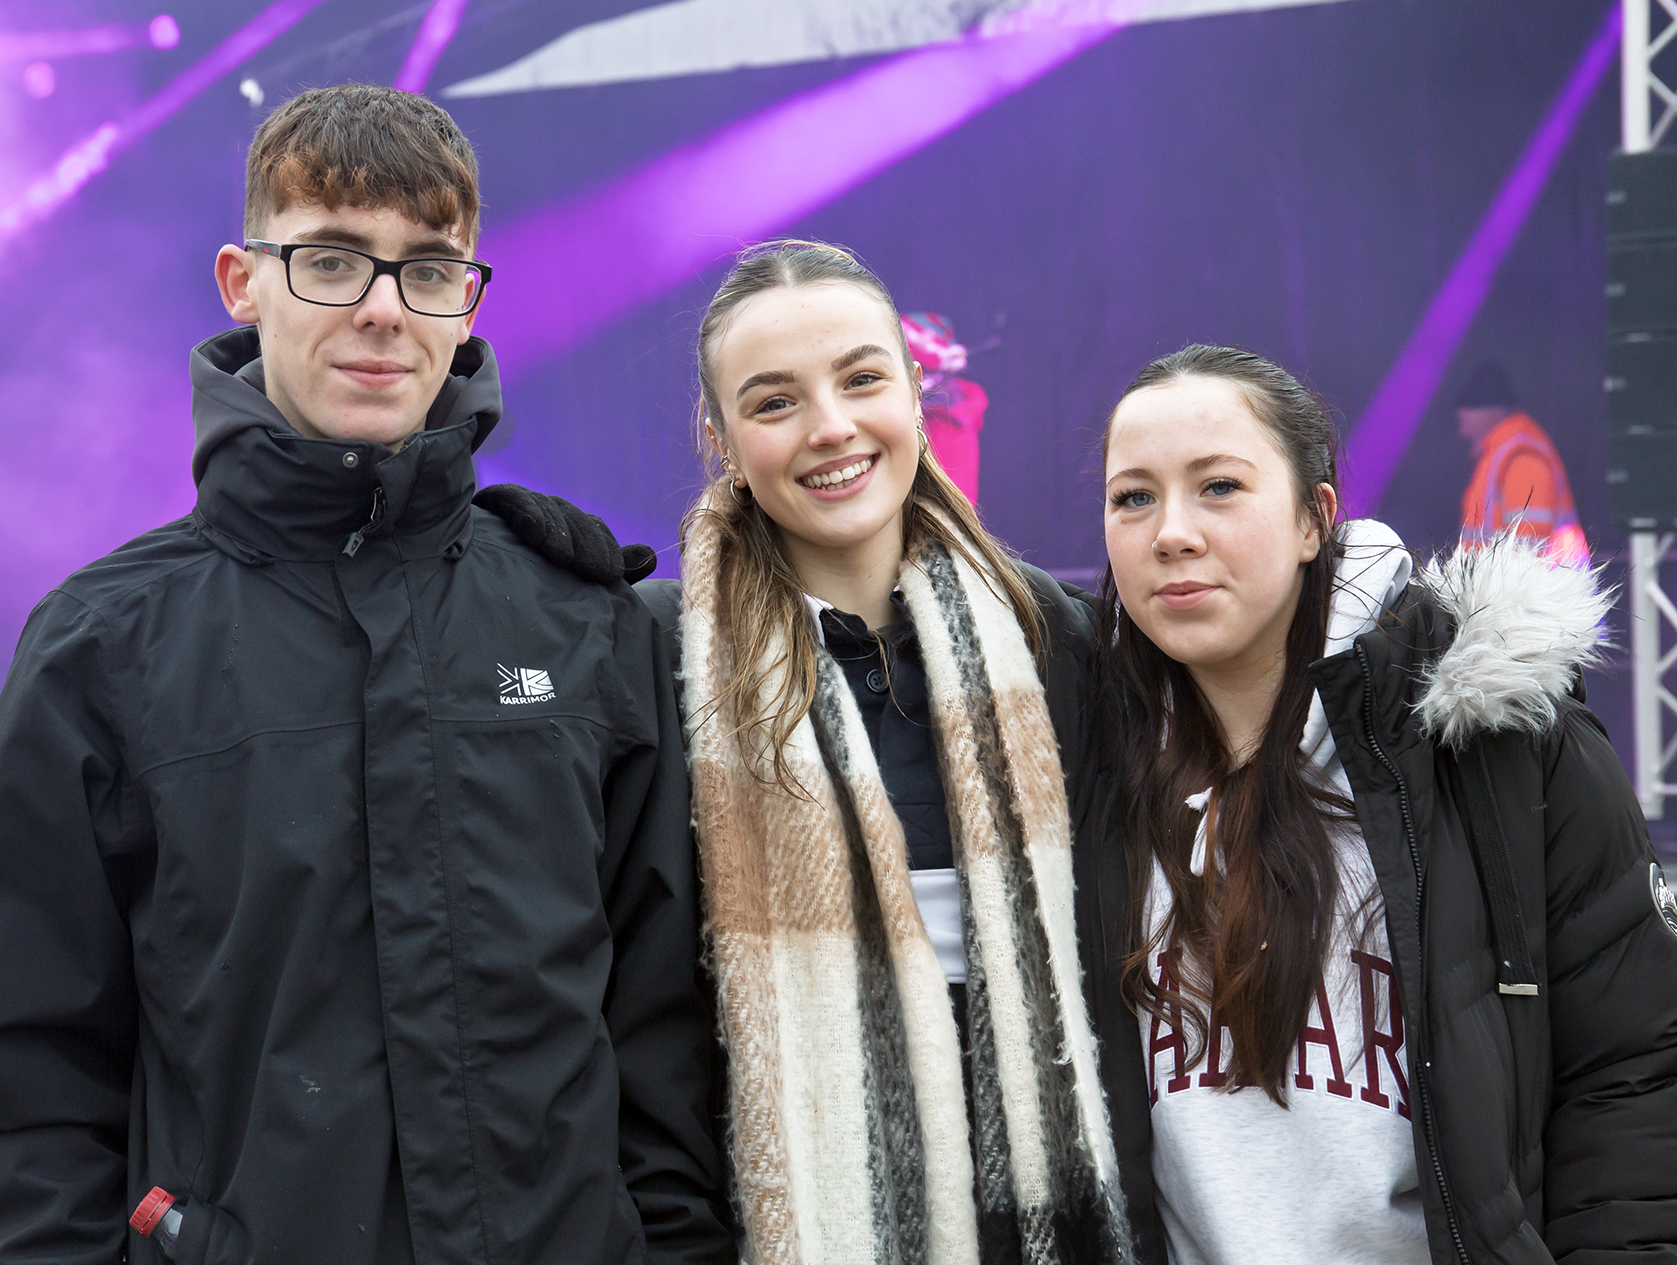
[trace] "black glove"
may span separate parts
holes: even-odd
[[[644,544],[619,545],[605,521],[558,497],[540,493],[516,484],[497,484],[479,490],[472,502],[500,517],[521,541],[549,561],[593,582],[607,584],[623,578],[632,584],[650,574],[658,564],[655,550]]]

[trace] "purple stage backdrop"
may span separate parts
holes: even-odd
[[[422,87],[450,108],[480,150],[486,206],[483,256],[497,268],[478,327],[502,352],[509,418],[481,458],[482,474],[561,492],[664,551],[662,572],[673,575],[676,523],[694,493],[691,346],[697,317],[731,249],[782,232],[852,245],[886,278],[904,310],[941,313],[971,353],[963,376],[987,391],[978,502],[989,524],[1034,563],[1088,578],[1103,564],[1094,447],[1103,416],[1139,365],[1190,340],[1242,342],[1305,374],[1355,430],[1355,495],[1423,553],[1451,543],[1471,463],[1448,401],[1478,359],[1499,358],[1568,461],[1582,519],[1600,559],[1618,554],[1605,494],[1603,189],[1619,116],[1610,0],[1348,0],[1144,23],[1145,0],[1029,8],[999,3],[983,31],[891,52],[712,71],[479,95],[447,95],[451,86],[501,69],[563,35],[648,7],[629,0],[433,0],[181,0],[61,0],[48,7],[0,0],[0,262],[7,312],[0,348],[0,642],[10,647],[34,603],[67,571],[192,505],[187,349],[227,325],[210,274],[216,248],[240,233],[243,149],[263,112],[303,86],[354,79]],[[1621,737],[1629,729],[1623,672],[1602,677],[1593,700]],[[77,51],[95,29],[112,51]]]

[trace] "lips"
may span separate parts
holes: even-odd
[[[827,492],[844,490],[866,475],[877,462],[878,454],[867,454],[838,459],[827,463],[795,479],[799,484],[814,491]]]
[[[359,360],[335,366],[342,372],[361,385],[372,387],[387,387],[402,381],[412,370],[398,362],[382,360]]]
[[[1156,591],[1155,597],[1167,607],[1174,610],[1186,610],[1194,608],[1218,590],[1219,586],[1198,582],[1182,581],[1165,585]]]

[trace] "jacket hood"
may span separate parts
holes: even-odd
[[[1335,576],[1332,601],[1322,658],[1334,656],[1349,648],[1357,638],[1375,628],[1384,614],[1392,609],[1410,582],[1414,561],[1396,533],[1385,524],[1369,519],[1345,521],[1335,532],[1342,552]],[[1320,693],[1313,697],[1300,745],[1306,757],[1335,781],[1343,781],[1344,774],[1338,768],[1335,744]]]
[[[1579,672],[1600,662],[1607,638],[1604,620],[1613,603],[1613,590],[1598,590],[1599,571],[1558,565],[1544,556],[1542,540],[1505,533],[1483,548],[1461,550],[1426,565],[1417,580],[1455,627],[1443,650],[1422,664],[1415,712],[1425,735],[1457,750],[1479,733],[1509,731],[1540,734],[1556,723],[1558,702],[1569,693]]]
[[[258,330],[253,326],[244,326],[215,335],[196,346],[190,356],[190,375],[193,391],[192,413],[195,435],[192,468],[195,483],[201,483],[212,452],[230,437],[253,426],[295,435],[290,424],[266,396]],[[488,342],[474,336],[456,350],[449,374],[427,414],[424,430],[434,431],[476,420],[476,430],[470,445],[475,452],[497,424],[503,412],[497,363]]]

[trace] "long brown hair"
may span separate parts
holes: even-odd
[[[747,768],[759,768],[755,754],[767,750],[772,756],[772,782],[791,795],[806,796],[782,758],[787,741],[812,704],[816,681],[819,645],[803,598],[804,586],[783,550],[778,526],[747,492],[734,497],[713,460],[711,485],[683,520],[682,547],[702,519],[720,533],[723,626],[719,631],[730,651],[732,674],[721,696],[708,702],[712,714],[731,715]],[[783,239],[751,247],[738,257],[705,311],[696,352],[701,400],[695,422],[700,455],[709,459],[704,428],[706,419],[719,436],[725,434],[725,419],[714,381],[712,347],[735,313],[749,298],[776,288],[839,283],[856,285],[881,301],[895,329],[905,371],[913,381],[913,363],[894,302],[881,280],[848,250],[823,242]],[[1034,654],[1040,652],[1042,615],[1018,565],[984,529],[976,512],[922,441],[920,459],[903,512],[904,549],[911,555],[915,547],[933,541],[971,564],[1013,609]]]
[[[1106,779],[1107,822],[1122,834],[1131,893],[1122,979],[1126,996],[1143,1011],[1188,1028],[1193,1064],[1203,1056],[1212,1011],[1232,1034],[1229,1087],[1256,1086],[1285,1106],[1284,1077],[1317,990],[1334,925],[1340,883],[1327,824],[1350,813],[1353,806],[1312,777],[1299,746],[1315,689],[1308,669],[1324,648],[1339,549],[1318,497],[1318,484],[1338,487],[1336,434],[1321,400],[1281,367],[1245,349],[1192,345],[1147,365],[1119,399],[1146,388],[1195,376],[1232,382],[1287,461],[1300,515],[1320,532],[1324,545],[1304,568],[1303,584],[1286,640],[1284,676],[1257,749],[1243,765],[1230,753],[1214,714],[1185,667],[1165,654],[1119,607],[1110,565],[1103,584],[1099,711],[1105,749],[1118,758],[1122,775]],[[1203,877],[1190,870],[1199,816],[1184,799],[1211,786],[1204,819],[1222,865],[1207,863]],[[1145,920],[1155,857],[1171,890],[1174,914],[1148,939]],[[1149,966],[1161,955],[1173,985],[1155,984]]]

